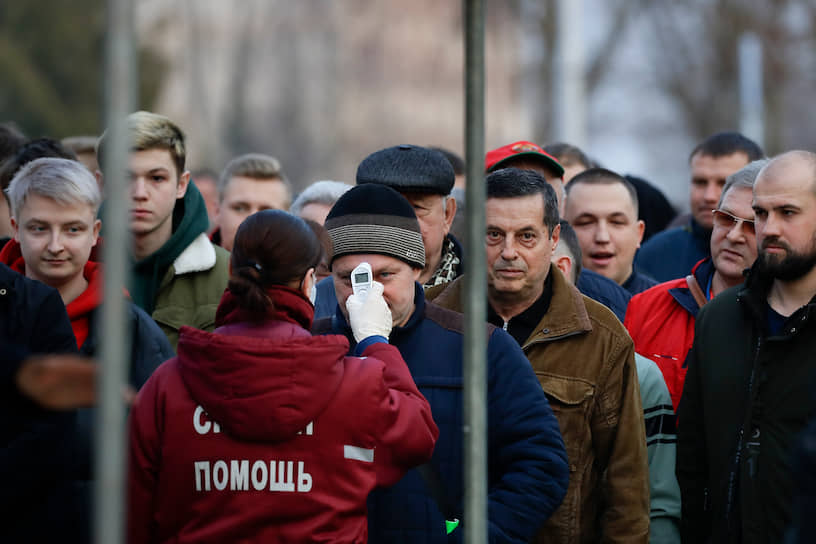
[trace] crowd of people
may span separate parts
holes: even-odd
[[[374,151],[359,163],[354,185],[324,179],[295,194],[279,159],[255,153],[234,157],[220,174],[188,171],[184,133],[172,120],[151,112],[135,112],[126,120],[131,144],[125,181],[104,170],[108,137],[28,140],[10,124],[0,125],[0,325],[3,422],[0,502],[3,542],[91,542],[98,325],[102,303],[104,225],[100,218],[106,184],[126,183],[130,246],[130,278],[122,287],[132,339],[122,402],[128,403],[127,542],[328,542],[429,543],[460,542],[470,523],[464,516],[463,373],[464,287],[468,270],[483,266],[487,273],[487,535],[489,542],[628,543],[812,542],[816,495],[815,367],[812,357],[816,303],[816,154],[795,149],[772,157],[739,132],[720,132],[705,139],[689,152],[689,215],[677,215],[660,191],[644,179],[603,168],[574,145],[515,141],[485,153],[485,240],[463,237],[464,163],[454,152],[406,144]],[[369,265],[373,282],[365,293],[354,290],[351,277],[361,264]],[[465,262],[464,244],[485,243],[486,263]]]

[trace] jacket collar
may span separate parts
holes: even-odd
[[[206,271],[212,268],[216,262],[216,255],[215,248],[205,233],[201,233],[184,249],[174,261],[172,265],[174,272],[176,276],[194,272]]]
[[[574,286],[569,283],[558,268],[551,264],[549,272],[552,278],[552,294],[548,311],[544,314],[531,335],[522,347],[526,347],[532,343],[552,340],[567,336],[588,332],[592,330],[592,325],[581,294]],[[431,289],[433,302],[460,312],[464,310],[464,275],[449,284],[442,292],[438,292],[439,286]]]
[[[688,287],[677,287],[668,290],[668,292],[680,306],[684,308],[691,316],[695,318],[700,308],[697,303]],[[709,257],[698,262],[692,270],[692,273],[703,290],[714,273],[713,260]]]
[[[746,281],[737,294],[737,298],[749,315],[759,325],[761,330],[766,331],[766,314],[768,305],[767,298],[773,283],[774,279],[763,274],[758,258],[748,272]],[[816,295],[806,305],[798,309],[787,319],[786,323],[790,323],[793,316],[804,321],[810,320],[816,312]],[[782,335],[789,334],[783,331]],[[788,331],[787,327],[783,330]]]
[[[551,264],[550,271],[553,281],[553,290],[549,308],[542,318],[535,330],[522,347],[526,347],[534,343],[553,340],[568,336],[590,332],[593,328],[581,294],[574,286],[569,283],[558,268]]]

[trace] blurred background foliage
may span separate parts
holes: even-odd
[[[39,0],[34,2],[20,1],[0,2],[0,106],[0,119],[13,119],[28,137],[48,136],[58,138],[79,134],[99,134],[103,129],[104,90],[105,0]],[[140,106],[149,108],[156,98],[165,68],[163,59],[141,47],[139,51]]]

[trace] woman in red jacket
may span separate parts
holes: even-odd
[[[314,308],[309,297],[315,283],[314,271],[323,249],[305,222],[282,211],[266,210],[248,217],[238,230],[231,259],[231,279],[218,307],[215,332],[209,333],[187,327],[181,329],[177,356],[163,364],[141,389],[130,414],[129,533],[130,543],[155,542],[367,542],[366,498],[373,487],[392,485],[409,469],[430,459],[438,431],[425,398],[419,392],[398,350],[386,342],[391,329],[391,313],[382,296],[382,285],[375,282],[365,299],[353,295],[347,304],[358,345],[357,357],[348,357],[349,342],[342,336],[310,336]]]

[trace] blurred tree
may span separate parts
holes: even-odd
[[[719,130],[739,128],[739,88],[738,43],[744,32],[756,34],[763,48],[765,119],[765,150],[771,154],[793,147],[816,147],[816,135],[812,130],[814,116],[810,100],[816,90],[816,4],[813,0],[655,0],[649,4],[648,15],[652,24],[656,46],[652,51],[651,65],[656,82],[676,106],[691,136],[697,140]]]
[[[0,120],[14,120],[29,137],[45,136],[59,138],[74,134],[98,134],[103,130],[104,86],[105,0],[75,0],[69,3],[58,0],[43,0],[35,2],[0,2],[0,71],[3,75],[0,85]],[[164,68],[161,59],[142,49],[139,53],[140,92],[140,107],[149,107],[156,97]]]

